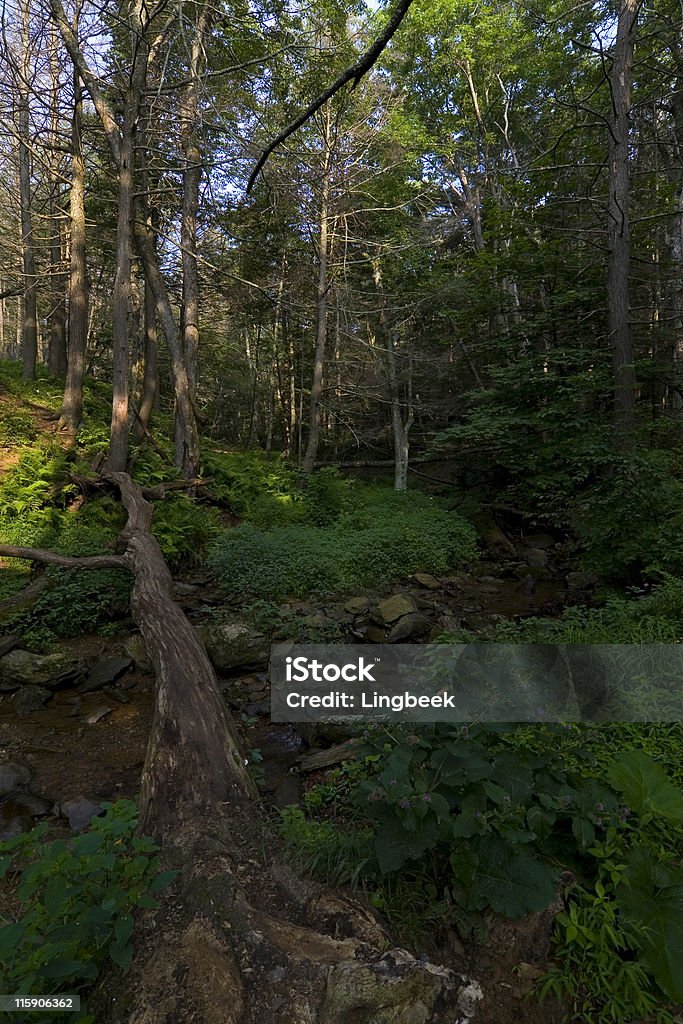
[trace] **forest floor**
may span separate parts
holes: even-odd
[[[34,773],[29,790],[54,805],[49,838],[68,835],[67,815],[75,809],[122,798],[137,797],[153,710],[154,677],[134,667],[104,691],[81,693],[75,688],[58,689],[48,705],[19,718],[9,697],[0,698],[0,761],[26,763]],[[477,1019],[488,1024],[558,1024],[564,1014],[550,1001],[541,1007],[530,995],[533,985],[547,966],[554,908],[517,922],[492,917],[486,942],[463,944],[454,932],[424,939],[430,958],[450,964],[480,982],[484,996]],[[307,745],[294,726],[272,724],[267,714],[253,715],[254,702],[267,708],[269,693],[265,672],[242,672],[220,679],[221,686],[244,735],[245,750],[257,749],[263,758],[259,772],[264,801],[274,808],[298,801],[306,787],[324,777],[324,772],[304,778],[298,771],[298,761]],[[565,583],[552,577],[538,582],[531,593],[524,593],[518,578],[502,578],[491,584],[495,563],[488,561],[460,574],[458,589],[447,597],[454,622],[461,622],[464,608],[480,625],[492,617],[510,617],[554,610]],[[108,638],[96,635],[61,642],[60,650],[89,662],[123,654],[124,635]],[[0,802],[0,834],[11,835],[30,827],[21,804],[11,799]],[[404,581],[403,590],[410,589],[410,581]]]

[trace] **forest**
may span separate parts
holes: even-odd
[[[677,1024],[683,1020],[683,741],[677,654],[683,641],[683,9],[671,0],[345,0],[6,0],[0,13],[0,996],[7,1020],[110,1024]],[[274,715],[273,644],[439,658],[529,655],[541,681],[570,677],[577,701],[567,720],[302,721]],[[631,704],[624,713],[603,666],[626,665]]]

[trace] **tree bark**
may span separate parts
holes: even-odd
[[[50,272],[51,290],[50,331],[48,355],[48,368],[54,376],[65,376],[67,365],[65,291],[65,277],[62,264],[62,236],[60,199],[60,158],[59,154],[60,138],[60,120],[59,103],[60,99],[58,33],[55,26],[51,24],[49,39],[50,97],[50,123],[51,145],[49,159],[50,183]]]
[[[27,381],[35,378],[38,344],[38,334],[36,288],[37,283],[34,250],[33,224],[31,206],[31,175],[29,94],[32,68],[30,36],[31,10],[29,0],[20,0],[20,57],[17,120],[19,140],[19,179],[21,240],[24,286],[24,300],[22,342],[23,378]]]
[[[317,457],[320,433],[320,403],[322,395],[325,353],[327,337],[327,306],[328,276],[327,271],[329,239],[329,216],[330,178],[332,154],[331,129],[331,110],[329,104],[325,111],[323,133],[323,159],[319,219],[318,262],[316,312],[316,337],[314,363],[310,401],[309,430],[306,450],[301,468],[304,475],[311,475]]]
[[[180,140],[183,168],[183,195],[181,217],[182,305],[182,339],[191,400],[195,403],[196,395],[199,343],[199,288],[197,258],[197,221],[199,205],[199,194],[202,172],[202,158],[199,139],[201,74],[204,61],[206,40],[211,24],[211,10],[205,6],[200,9],[191,46],[188,81],[181,93],[179,105],[180,123]],[[182,420],[181,406],[177,403],[175,431],[178,464],[182,467],[185,456],[185,435],[188,427]],[[197,470],[185,465],[185,474]]]
[[[633,342],[630,319],[629,271],[630,267],[630,229],[629,208],[630,186],[629,141],[629,117],[631,105],[631,89],[637,21],[640,0],[621,0],[610,81],[612,105],[609,145],[608,255],[608,321],[613,360],[614,396],[613,430],[616,447],[622,448],[630,446],[636,423],[636,385]]]
[[[68,318],[68,353],[66,382],[58,429],[76,434],[82,416],[83,400],[83,383],[85,372],[88,325],[88,297],[86,247],[85,193],[85,165],[82,144],[82,88],[79,72],[74,68],[73,84],[74,102],[72,118],[72,134],[70,209],[71,241]],[[78,35],[78,15],[74,17],[74,33]]]

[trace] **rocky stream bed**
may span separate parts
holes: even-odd
[[[111,639],[91,635],[62,643],[56,652],[39,655],[23,650],[21,636],[0,637],[0,837],[6,838],[29,829],[39,820],[47,819],[55,836],[82,830],[104,802],[137,795],[152,715],[154,680],[141,636],[124,632]],[[445,631],[466,629],[477,634],[504,620],[517,621],[530,615],[556,617],[567,604],[588,603],[595,579],[571,570],[570,552],[549,533],[510,538],[495,527],[485,536],[486,558],[462,571],[439,577],[419,572],[387,588],[318,601],[287,600],[276,608],[282,630],[294,623],[316,639],[332,633],[349,643],[424,643]],[[218,676],[224,696],[243,728],[245,750],[258,749],[263,759],[261,789],[266,802],[279,808],[299,802],[309,773],[330,764],[329,747],[339,738],[323,729],[314,734],[302,727],[270,723],[267,657],[272,636],[244,620],[236,603],[225,603],[213,580],[199,574],[176,581],[176,598],[199,631]],[[486,1020],[554,1021],[554,1011],[519,1001],[532,983],[538,963],[548,953],[549,920],[506,924],[478,954],[479,976],[482,960],[490,965],[491,998],[499,1008]],[[509,1017],[506,1010],[506,985],[517,1009]],[[463,956],[462,946],[453,935],[453,954]],[[527,976],[516,968],[526,963]]]

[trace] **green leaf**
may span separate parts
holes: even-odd
[[[375,850],[380,870],[383,873],[399,870],[407,861],[418,858],[428,850],[433,848],[437,841],[439,832],[438,823],[431,818],[422,823],[419,831],[407,832],[398,818],[384,822],[375,836]]]
[[[683,792],[671,782],[662,767],[643,752],[634,750],[623,753],[610,765],[605,777],[615,789],[624,793],[627,804],[641,816],[648,814],[665,818],[672,822],[683,823]]]
[[[557,889],[557,872],[538,860],[526,850],[515,850],[502,839],[488,839],[482,843],[477,879],[480,890],[484,893],[492,909],[510,918],[520,918],[533,911],[540,911],[549,905],[555,897]]]
[[[595,828],[590,819],[583,815],[577,815],[572,818],[572,832],[581,851],[586,851],[591,847],[595,840]]]
[[[669,998],[678,1001],[683,1000],[683,975],[680,968],[683,963],[683,868],[671,869],[655,860],[649,850],[643,847],[636,847],[629,854],[622,884],[617,890],[617,897],[625,918],[633,927],[633,939],[640,950],[643,964],[654,976],[659,985]]]
[[[148,887],[148,893],[158,893],[169,885],[175,878],[178,874],[178,870],[168,870],[158,875],[153,879]]]

